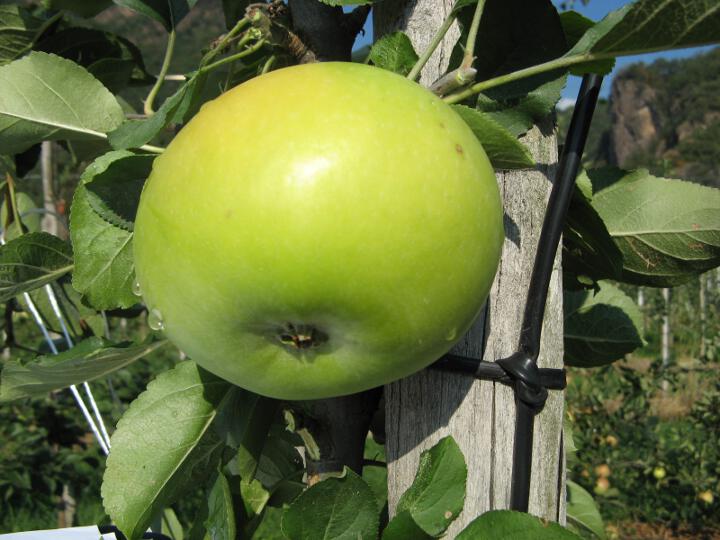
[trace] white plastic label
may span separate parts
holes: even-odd
[[[0,540],[116,540],[115,533],[101,534],[97,526],[88,526],[86,527],[80,527],[49,530],[32,531],[6,534],[0,535]]]

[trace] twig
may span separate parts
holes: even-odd
[[[587,61],[584,58],[562,57],[537,65],[526,68],[476,83],[464,91],[449,95],[444,98],[445,102],[450,104],[457,103],[471,96],[479,93],[485,90],[539,74]]]
[[[670,49],[659,47],[648,47],[644,49],[625,50],[614,53],[603,52],[594,54],[590,52],[568,56],[563,56],[543,63],[479,82],[460,92],[446,96],[443,101],[451,104],[460,102],[469,97],[488,89],[543,73],[568,68],[575,65],[613,59],[617,57],[634,55],[683,48],[681,45]]]
[[[144,107],[144,111],[147,116],[154,114],[153,103],[165,79],[173,54],[176,36],[177,35],[174,26],[169,33],[165,54],[159,75],[156,80],[145,101]]]
[[[485,0],[478,0],[470,28],[468,33],[463,60],[460,68],[471,68],[473,64],[475,45],[480,22],[484,8]]]
[[[18,227],[19,230],[22,231],[22,222],[18,210],[14,183],[14,179],[10,173],[6,173],[6,180],[5,184],[7,189],[8,206],[10,207],[11,211],[6,218],[6,223],[3,225],[5,229],[14,221]],[[9,219],[11,215],[13,219]]]
[[[261,74],[262,75],[268,73],[276,62],[277,58],[275,55],[271,55],[265,63],[262,69]]]
[[[462,66],[446,74],[432,84],[429,88],[434,94],[441,96],[445,95],[459,88],[461,88],[473,82],[477,73],[477,70],[471,67],[464,67]]]
[[[197,74],[208,72],[226,64],[248,56],[260,49],[267,42],[263,39],[259,39],[255,44],[240,52],[226,57],[213,63],[203,67],[198,70]]]
[[[201,60],[200,67],[202,67],[209,63],[213,58],[223,50],[230,40],[234,38],[241,30],[250,25],[250,19],[246,16],[239,20],[231,30],[221,38]]]

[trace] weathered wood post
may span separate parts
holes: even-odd
[[[448,531],[450,539],[477,515],[489,510],[509,508],[515,415],[514,395],[510,387],[453,373],[426,370],[418,374],[387,386],[385,390],[389,497],[391,516],[402,493],[414,479],[420,453],[445,435],[451,434],[461,447],[468,464],[468,483],[465,511]],[[484,314],[452,352],[491,361],[511,355],[517,347],[525,300],[546,205],[555,173],[559,152],[551,118],[529,131],[524,140],[538,165],[534,170],[498,173],[497,177],[505,208],[505,241],[501,263]],[[562,435],[564,397],[561,392],[551,391],[545,409],[536,417],[530,501],[530,513],[563,523],[565,518],[565,465]],[[406,32],[419,52],[424,48],[451,8],[455,0],[397,0],[374,4],[374,26],[376,38],[397,29]],[[560,260],[558,253],[548,296],[539,367],[562,367],[563,346],[562,291]],[[426,85],[436,80],[446,67],[458,32],[452,29],[422,72],[421,82]]]

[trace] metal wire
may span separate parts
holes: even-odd
[[[91,415],[85,403],[78,390],[76,385],[70,385],[71,392],[83,414],[101,448],[105,455],[109,455],[109,449],[101,433]],[[42,318],[29,293],[25,292],[23,295],[29,310],[53,354],[57,355],[59,352],[48,331]]]
[[[71,338],[56,296],[51,284],[46,284],[45,287],[52,309],[61,327],[62,332],[69,348],[73,348],[74,344]],[[92,392],[88,383],[86,381],[81,384],[87,396],[105,442],[108,449],[111,447],[109,434]]]

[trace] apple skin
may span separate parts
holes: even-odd
[[[203,106],[156,161],[143,191],[134,228],[134,251],[138,283],[147,306],[161,314],[165,335],[202,367],[235,384],[262,395],[289,400],[317,399],[359,392],[417,372],[442,356],[467,331],[486,299],[496,271],[504,238],[502,206],[493,169],[477,138],[451,108],[422,87],[390,72],[357,63],[319,63],[285,68],[248,81]]]

